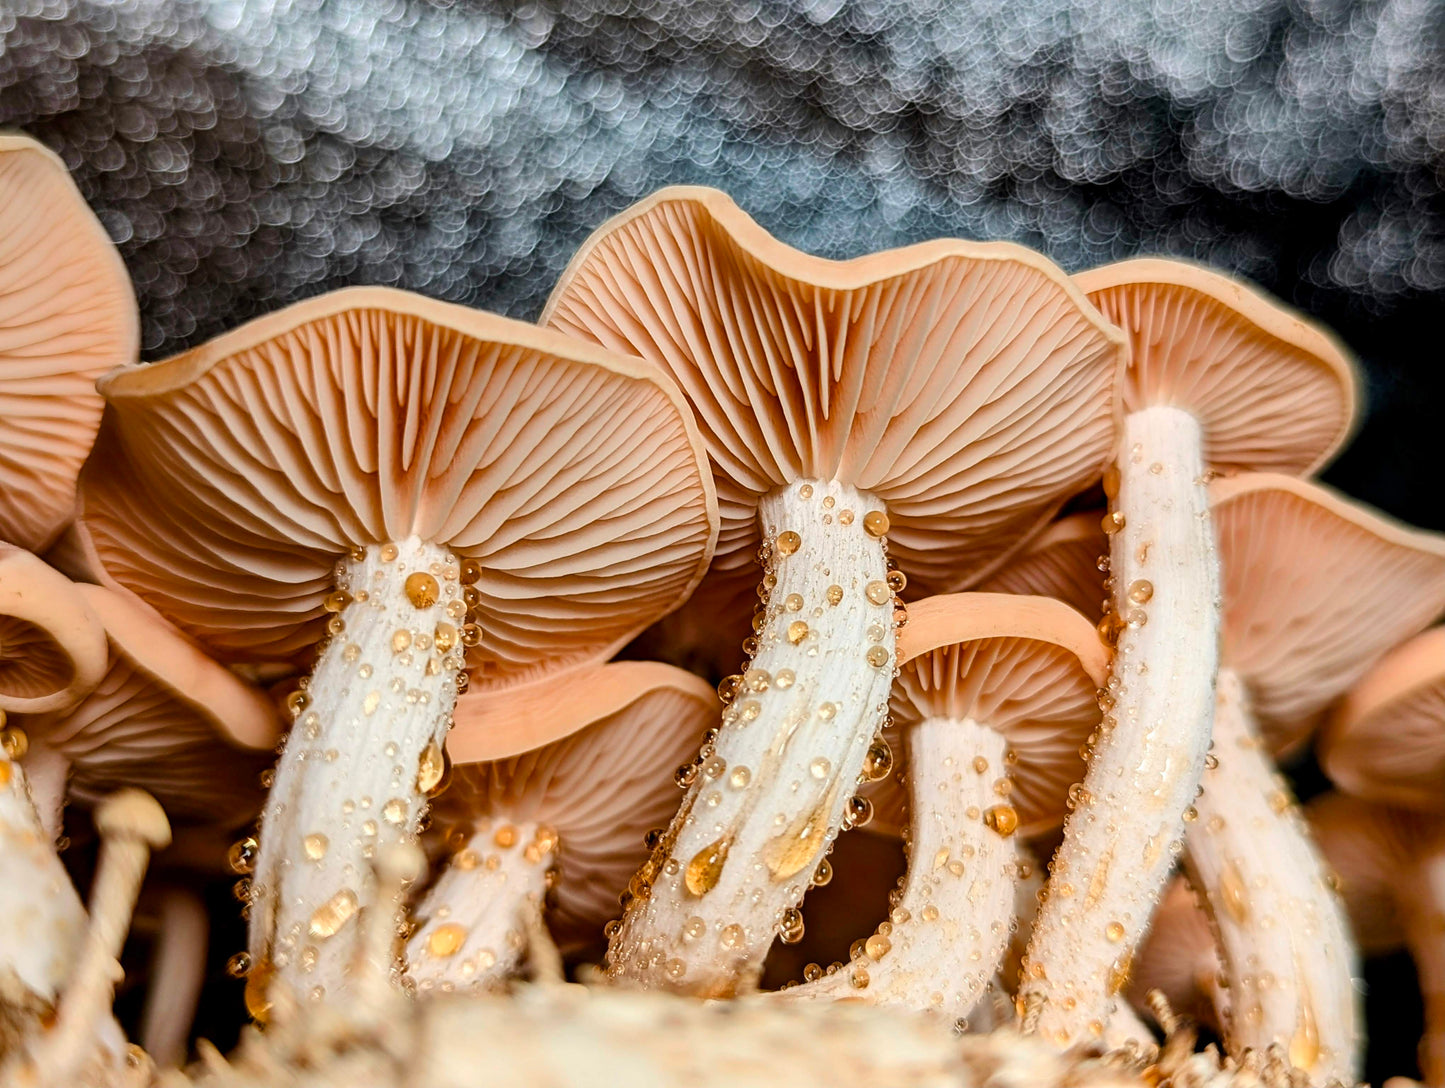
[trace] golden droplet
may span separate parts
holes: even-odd
[[[851,986],[856,989],[866,989],[870,983],[871,979],[866,969],[859,965],[852,966],[849,976],[849,981]]]
[[[765,843],[762,850],[762,860],[775,881],[787,880],[811,864],[821,851],[828,831],[827,813],[834,796],[830,793],[819,806],[810,813],[794,819],[793,824],[781,834]]]
[[[1117,464],[1111,463],[1104,469],[1102,482],[1104,491],[1107,497],[1112,499],[1118,496],[1121,479],[1121,475]]]
[[[342,590],[337,590],[328,595],[323,602],[323,608],[330,613],[340,613],[353,601],[350,594]]]
[[[509,849],[517,843],[518,839],[517,829],[513,825],[503,824],[494,832],[493,839],[496,846],[502,849]]]
[[[794,593],[790,593],[784,599],[783,606],[786,611],[796,612],[801,610],[805,603],[803,598],[800,594]]]
[[[739,766],[734,768],[729,777],[729,784],[735,789],[741,789],[746,788],[751,779],[751,771],[745,766]]]
[[[728,855],[730,844],[726,839],[721,839],[705,847],[690,860],[684,872],[684,882],[689,894],[700,897],[706,894],[715,887],[719,880]]]
[[[1245,882],[1232,861],[1226,860],[1221,870],[1219,887],[1222,900],[1229,915],[1240,925],[1246,924],[1249,916],[1249,905]]]
[[[886,582],[879,580],[874,580],[866,584],[864,591],[866,597],[871,603],[881,606],[888,603],[892,595]]]
[[[27,754],[29,745],[28,736],[23,729],[15,726],[6,726],[0,733],[0,749],[12,760],[19,760]]]
[[[474,623],[465,623],[461,629],[461,640],[464,646],[471,648],[479,646],[483,639],[483,631],[481,625]]]
[[[441,781],[445,772],[445,759],[442,749],[434,739],[428,743],[419,756],[416,788],[420,793],[429,794]]]
[[[1107,981],[1107,991],[1110,996],[1120,993],[1128,984],[1132,969],[1132,952],[1126,951],[1111,965]]]
[[[795,944],[802,940],[805,932],[805,925],[802,913],[796,908],[791,907],[783,910],[778,931],[780,940],[786,944]]]
[[[1299,1021],[1297,1029],[1289,1044],[1288,1055],[1292,1065],[1307,1072],[1312,1072],[1319,1057],[1320,1043],[1317,1025],[1308,993],[1302,993],[1299,1004]]]
[[[717,685],[717,693],[721,701],[725,704],[730,704],[735,699],[742,687],[743,677],[738,674],[731,674],[724,677]]]
[[[844,591],[841,586],[834,584],[829,586],[825,592],[825,597],[829,605],[834,606],[838,605],[842,600],[844,595]]]
[[[8,786],[13,776],[13,764],[8,761],[0,762],[0,789]]]
[[[818,887],[825,886],[830,883],[833,877],[833,869],[830,861],[825,856],[819,863],[811,880],[811,884]]]
[[[252,959],[247,952],[242,951],[231,956],[228,960],[226,966],[226,971],[229,976],[237,979],[246,977],[250,972],[252,965]]]
[[[538,854],[543,857],[555,850],[560,841],[560,834],[556,829],[548,825],[540,825],[535,832],[532,846],[536,847]]]
[[[738,948],[745,940],[745,931],[741,925],[734,923],[723,928],[719,936],[720,944],[727,949]]]
[[[882,645],[873,645],[866,652],[865,657],[868,663],[875,668],[881,668],[885,666],[889,663],[890,657],[888,650]]]
[[[259,1023],[265,1024],[272,1005],[266,994],[274,971],[269,961],[262,960],[248,966],[244,991],[244,1001],[248,1014]]]
[[[394,653],[399,654],[409,649],[412,643],[412,634],[410,630],[406,629],[399,629],[392,634],[391,645]]]
[[[774,677],[773,682],[776,687],[780,689],[786,689],[791,687],[796,678],[793,670],[784,668],[779,670]]]
[[[388,543],[383,545],[380,551],[380,557],[382,561],[388,563],[393,562],[399,557],[399,548],[393,543]]]
[[[427,938],[427,952],[437,958],[447,958],[456,954],[462,947],[468,935],[467,928],[457,923],[449,922],[437,927]]]
[[[1132,582],[1129,587],[1127,593],[1129,600],[1137,604],[1147,603],[1153,597],[1154,587],[1150,581],[1143,579],[1139,579]]]
[[[886,576],[886,583],[893,594],[900,594],[907,586],[907,578],[903,571],[895,569],[889,571]]]
[[[407,577],[404,583],[404,592],[411,604],[418,609],[425,609],[434,606],[440,597],[440,587],[436,578],[428,572],[414,572]]]
[[[258,841],[253,837],[248,836],[232,844],[228,851],[228,865],[235,874],[248,874],[252,872],[259,847]]]
[[[1122,923],[1115,921],[1110,921],[1105,929],[1105,934],[1108,940],[1113,943],[1118,943],[1123,940],[1126,934],[1126,930]]]
[[[802,642],[807,636],[809,632],[808,624],[805,621],[797,620],[790,623],[787,628],[786,637],[791,644],[796,645]]]
[[[1125,524],[1125,517],[1122,512],[1114,511],[1107,514],[1102,518],[1101,525],[1103,531],[1107,534],[1113,534],[1118,532],[1124,528]]]
[[[400,798],[392,798],[387,801],[383,807],[382,812],[383,817],[388,823],[398,826],[405,822],[408,814],[408,808],[406,802]]]
[[[362,706],[364,715],[370,716],[375,712],[378,707],[381,700],[381,695],[379,691],[370,691],[364,698]]]
[[[889,532],[890,522],[886,513],[880,510],[872,510],[864,514],[863,525],[866,533],[875,538],[882,538]]]
[[[783,556],[788,556],[797,552],[801,546],[802,542],[801,536],[796,532],[791,530],[786,530],[778,534],[776,541],[776,551]]]
[[[433,637],[434,645],[438,651],[444,653],[448,651],[457,643],[459,636],[457,628],[449,622],[443,621],[437,624]]]
[[[329,841],[327,836],[321,833],[312,833],[305,836],[303,840],[303,848],[307,857],[314,861],[318,861],[325,857],[329,847]]]
[[[887,777],[893,767],[893,754],[889,745],[882,737],[877,737],[870,745],[866,753],[862,770],[865,777],[870,781],[878,781]]]
[[[889,938],[879,933],[874,933],[867,938],[864,945],[864,953],[875,962],[882,959],[891,949],[891,942]]]
[[[1019,822],[1017,811],[1009,804],[1000,804],[991,807],[984,812],[984,824],[1002,837],[1008,837],[1016,831]]]
[[[483,571],[481,562],[474,558],[467,558],[462,561],[459,581],[464,585],[470,586],[479,581]]]
[[[340,931],[343,927],[358,910],[359,902],[355,893],[349,889],[343,889],[315,911],[310,918],[308,930],[313,937],[324,939],[333,936]]]

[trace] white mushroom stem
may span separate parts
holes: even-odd
[[[64,754],[31,737],[23,762],[31,797],[42,826],[53,842],[59,839],[63,830],[63,817],[70,761]]]
[[[1225,1022],[1227,1046],[1232,1055],[1279,1045],[1295,1066],[1308,1073],[1312,1083],[1357,1081],[1361,1040],[1359,1001],[1352,981],[1358,967],[1346,916],[1290,794],[1267,755],[1255,727],[1246,689],[1238,676],[1227,668],[1220,670],[1214,729],[1214,756],[1186,838],[1186,865],[1191,885],[1201,892],[1214,923],[1228,976],[1231,1012]]]
[[[452,719],[463,661],[461,638],[465,609],[456,560],[442,547],[413,538],[400,544],[371,545],[338,564],[338,628],[321,654],[307,688],[264,810],[252,890],[252,985],[286,985],[295,996],[318,1000],[340,988],[353,960],[354,916],[372,900],[371,859],[383,844],[415,841],[428,790],[442,777],[442,746]],[[264,1000],[254,999],[252,1009],[264,1009]]]
[[[1013,835],[1018,816],[1007,800],[1006,741],[997,731],[974,722],[929,717],[908,732],[911,808],[908,872],[901,899],[886,922],[862,944],[850,964],[834,974],[786,991],[790,997],[860,998],[871,1002],[934,1010],[953,1020],[964,1020],[976,1006],[1001,963],[1013,926],[1019,858]]]
[[[1437,834],[1430,837],[1404,884],[1400,898],[1406,941],[1415,964],[1421,993],[1424,1001],[1425,1025],[1418,1052],[1423,1083],[1435,1088],[1445,1087],[1445,837]]]
[[[1128,977],[1133,954],[1171,869],[1182,835],[1185,811],[1194,802],[1210,740],[1219,632],[1219,573],[1208,509],[1199,425],[1191,414],[1171,407],[1153,407],[1128,415],[1122,427],[1118,490],[1111,543],[1114,612],[1119,632],[1112,674],[1102,701],[1106,711],[1081,790],[1051,868],[1048,896],[1036,923],[1021,983],[1020,1000],[1036,1030],[1058,1045],[1099,1042]]]
[[[21,765],[0,756],[0,917],[5,920],[0,930],[0,1051],[11,1049],[54,1003],[73,969],[85,931],[85,910],[31,803]]]
[[[150,976],[141,1023],[140,1038],[143,1047],[159,1068],[182,1066],[187,1058],[189,1035],[205,978],[209,927],[209,916],[204,902],[195,892],[185,887],[171,886],[163,891],[158,914],[157,939],[150,965]]]
[[[668,833],[633,885],[634,899],[608,951],[611,976],[709,996],[724,996],[755,979],[775,935],[800,936],[802,923],[796,908],[848,813],[871,740],[883,725],[895,664],[895,634],[883,535],[888,523],[880,501],[839,482],[794,482],[761,498],[757,517],[766,550],[766,609],[757,625],[757,649],[737,685],[715,742],[703,747],[700,765]]]
[[[550,872],[556,863],[557,834],[550,828],[529,822],[502,821],[476,831],[428,892],[414,913],[421,923],[407,944],[408,971],[419,991],[477,990],[498,987],[517,975],[528,944],[528,920],[541,914]]]

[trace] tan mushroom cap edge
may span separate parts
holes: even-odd
[[[1445,610],[1445,536],[1414,529],[1314,482],[1277,473],[1249,473],[1213,481],[1209,492],[1223,570],[1222,664],[1246,679],[1261,732],[1273,753],[1293,749],[1313,732],[1319,711],[1357,680],[1383,651],[1422,629]]]
[[[25,550],[0,543],[0,710],[16,713],[42,713],[73,705],[102,679],[108,662],[105,634],[100,620],[71,581]]]
[[[1077,752],[1099,719],[1094,691],[1106,681],[1110,654],[1092,625],[1073,608],[1053,598],[999,593],[973,592],[929,597],[910,605],[909,621],[899,635],[900,677],[895,680],[892,704],[895,723],[889,732],[894,740],[924,713],[919,701],[927,696],[908,678],[922,657],[937,651],[967,644],[1004,640],[1038,646],[1040,668],[1058,669],[1060,649],[1075,663],[1080,676],[1092,685],[1085,694],[1087,710],[1075,726],[1060,730],[1060,763],[1077,765],[1069,783],[1081,780],[1086,764]],[[1064,792],[1046,798],[1018,789],[1012,797],[1020,806],[1019,835],[1032,836],[1055,828],[1064,817],[1066,798]],[[870,829],[895,835],[905,824],[906,793],[894,776],[865,791],[872,797],[878,812]],[[1029,726],[1030,718],[981,722],[1008,736],[1011,728]],[[1026,744],[1011,775],[1016,778],[1029,766],[1036,746]],[[1050,685],[1051,699],[1063,699],[1056,685]]]
[[[474,681],[503,686],[551,669],[554,650],[538,661],[540,636],[563,634],[577,660],[603,660],[654,619],[684,601],[706,571],[716,541],[717,503],[701,440],[684,397],[662,369],[523,323],[388,288],[344,289],[284,308],[164,362],[119,368],[98,383],[111,406],[81,483],[78,548],[106,585],[131,591],[223,660],[295,659],[323,638],[323,600],[332,589],[333,563],[350,546],[399,541],[412,534],[447,545],[462,559],[481,551],[484,643],[467,654]],[[626,413],[667,412],[666,434],[656,438],[633,417],[631,465],[623,452],[588,451],[590,477],[540,476],[518,459],[516,432],[487,412],[486,383],[514,381],[509,366],[553,368],[536,389],[504,390],[532,428],[526,438],[550,445],[532,458],[550,472],[559,458],[556,443],[596,441]],[[537,414],[576,409],[554,403],[551,376],[574,363],[588,368],[577,395],[585,419],[544,427]],[[328,353],[327,330],[374,345],[397,389],[378,388],[375,373],[345,373],[351,341]],[[390,352],[426,335],[455,346],[452,359],[436,347],[416,364]],[[631,531],[625,546],[614,536],[596,502],[613,503]],[[520,504],[537,538],[490,523]],[[568,495],[569,508],[538,519],[551,492]],[[313,364],[288,368],[280,352],[305,350]],[[487,564],[509,547],[519,570]],[[665,471],[635,463],[649,458],[677,462]],[[482,358],[468,366],[455,360],[473,345]],[[396,424],[390,437],[374,437],[386,427],[366,411]],[[519,496],[520,481],[536,477],[536,492]],[[577,573],[588,551],[596,552],[596,568]],[[594,613],[598,631],[583,630],[578,618]],[[358,421],[366,433],[348,442],[344,432]],[[130,457],[122,442],[145,444],[140,457]],[[202,498],[170,498],[189,489],[210,491]],[[496,478],[474,490],[468,485],[486,471]],[[221,422],[207,431],[197,420],[209,413]],[[599,434],[573,433],[590,419]],[[325,415],[350,415],[328,430]],[[136,477],[155,485],[136,495]],[[432,477],[430,457],[446,470]],[[456,469],[469,453],[477,463]]]
[[[1131,360],[1120,386],[1126,413],[1156,404],[1170,404],[1193,413],[1202,423],[1205,464],[1222,471],[1281,471],[1304,475],[1318,470],[1341,449],[1354,429],[1362,380],[1345,348],[1332,334],[1245,282],[1186,260],[1147,257],[1129,259],[1075,274],[1074,280],[1106,317],[1125,330],[1131,342]],[[1146,289],[1169,301],[1166,323],[1154,326],[1147,342],[1142,322]],[[1215,341],[1207,352],[1181,332],[1202,330]]]
[[[1013,243],[940,239],[839,261],[802,253],[772,236],[719,190],[680,185],[661,190],[601,225],[577,251],[552,293],[538,322],[582,338],[664,361],[668,351],[653,335],[659,331],[728,372],[673,372],[693,403],[718,480],[722,524],[715,570],[751,569],[757,497],[798,480],[840,480],[875,495],[888,505],[890,546],[921,590],[954,588],[956,568],[979,578],[1053,514],[1064,499],[1031,503],[1021,514],[1007,498],[1046,475],[1063,497],[1086,486],[1107,460],[1121,404],[1117,381],[1086,382],[1078,374],[1046,396],[1008,388],[1033,413],[1026,426],[1038,430],[1041,417],[1061,420],[1052,436],[1013,456],[1029,471],[984,471],[989,454],[969,447],[1011,433],[998,409],[1006,379],[1028,370],[1019,360],[1063,350],[1061,343],[1075,344],[1077,358],[1111,357],[1110,373],[1121,374],[1126,354],[1123,334],[1102,318],[1074,282],[1045,256]],[[579,319],[575,297],[600,250],[678,209],[709,236],[698,248],[723,252],[718,266],[741,271],[735,288],[749,320],[765,326],[750,332],[732,327],[726,314],[700,312],[689,326],[672,313],[656,315],[663,325],[648,327],[633,294],[622,300],[627,329],[590,327]],[[917,277],[951,262],[1012,267],[1030,277],[1030,289],[1052,295],[1029,316],[1069,316],[1069,335],[1050,338],[1036,327],[999,329],[1006,319],[992,310],[960,317],[953,331],[969,325],[967,345],[927,345],[925,365],[903,370],[904,354],[878,350],[876,339],[917,333],[917,322],[900,322],[900,315],[931,289]],[[991,400],[967,394],[959,362],[978,353],[980,368],[1005,357]],[[790,296],[791,308],[768,313],[753,285],[769,279]],[[826,316],[863,325],[863,351],[819,325]],[[1011,281],[988,300],[1017,322],[1019,286]],[[671,252],[646,270],[677,279],[685,255]],[[762,396],[774,406],[775,418],[764,420],[753,398]],[[946,301],[932,296],[920,317],[935,316]],[[960,515],[958,495],[972,488],[979,494]],[[690,284],[705,291],[726,286],[716,281]]]
[[[1091,620],[1098,616],[1106,593],[1104,586],[1106,574],[1098,568],[1099,558],[1109,554],[1108,539],[1102,528],[1103,511],[1086,511],[1061,518],[1051,524],[978,586],[979,591],[1050,597],[1066,603]]]
[[[1336,706],[1319,743],[1319,755],[1324,771],[1342,790],[1369,801],[1429,812],[1445,812],[1445,625],[1419,635],[1386,655]]]
[[[99,426],[103,403],[93,387],[95,379],[115,365],[133,361],[139,348],[139,315],[128,273],[107,233],[87,205],[59,157],[29,137],[0,132],[0,482],[0,538],[42,552],[72,516],[76,479]]]

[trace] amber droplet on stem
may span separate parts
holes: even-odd
[[[701,897],[717,885],[728,856],[729,843],[725,840],[718,840],[699,851],[689,862],[684,873],[684,881],[688,892],[695,896]]]
[[[418,609],[430,608],[435,605],[440,595],[440,588],[436,578],[431,574],[424,572],[414,572],[405,579],[404,592],[411,604]]]

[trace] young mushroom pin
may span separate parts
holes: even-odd
[[[469,684],[496,689],[605,656],[686,596],[705,569],[715,537],[715,503],[700,442],[682,397],[653,365],[589,347],[546,330],[384,288],[345,290],[289,307],[166,362],[119,370],[100,383],[109,405],[94,455],[82,474],[79,531],[96,565],[222,659],[283,660],[319,650],[310,677],[290,702],[296,720],[266,804],[253,878],[251,1006],[262,1011],[271,979],[316,1000],[341,983],[353,958],[348,923],[365,904],[371,857],[385,844],[413,839],[430,789],[439,779],[456,696]]]
[[[540,916],[545,898],[555,899],[546,912],[547,924],[563,952],[594,942],[617,909],[618,897],[648,855],[645,837],[673,816],[678,798],[672,770],[695,753],[704,732],[717,719],[717,698],[709,683],[673,667],[648,662],[616,662],[494,697],[468,695],[460,699],[448,751],[454,762],[453,782],[435,810],[436,826],[445,836],[451,862],[415,911],[421,924],[408,943],[409,973],[422,990],[490,987],[516,974],[530,921]],[[735,768],[724,778],[707,764],[699,771],[720,791],[746,786],[746,770]]]
[[[797,997],[850,997],[937,1011],[955,1020],[967,1017],[998,969],[1012,931],[1020,856],[1015,832],[1036,832],[1060,821],[1084,766],[1078,750],[1100,719],[1095,693],[1106,676],[1109,654],[1088,622],[1063,603],[1045,598],[978,593],[931,597],[910,605],[910,621],[899,638],[900,674],[894,685],[891,707],[895,728],[905,737],[910,812],[909,867],[902,895],[886,924],[865,940],[848,968],[788,992]],[[878,746],[871,759],[892,762],[887,747]]]
[[[925,591],[972,571],[980,576],[1092,477],[1109,453],[1122,343],[1065,276],[1043,257],[1011,245],[940,241],[838,263],[812,257],[779,243],[715,190],[671,188],[602,227],[575,257],[545,309],[544,322],[571,335],[658,361],[670,369],[696,410],[718,483],[722,525],[712,581],[755,583],[754,552],[762,564],[759,606],[740,675],[724,679],[722,726],[703,758],[749,769],[751,784],[710,809],[699,802],[712,784],[694,780],[654,860],[657,880],[626,912],[611,954],[612,975],[717,996],[756,976],[773,937],[795,925],[795,908],[847,813],[870,745],[884,721],[895,664],[895,598],[910,577]],[[677,960],[686,966],[679,982],[660,967]]]
[[[76,478],[99,426],[103,403],[93,387],[96,378],[118,364],[133,361],[139,346],[139,318],[128,274],[106,232],[84,202],[60,160],[35,140],[0,132],[0,539],[40,552],[52,541],[72,517]]]
[[[1050,895],[1036,924],[1020,1000],[1037,1011],[1030,1023],[1060,1046],[1095,1040],[1115,1003],[1113,979],[1137,943],[1168,876],[1201,776],[1210,739],[1219,634],[1219,573],[1205,488],[1207,473],[1270,469],[1304,474],[1324,462],[1345,437],[1353,416],[1354,382],[1349,362],[1326,335],[1235,281],[1200,268],[1166,260],[1135,260],[1097,269],[1075,277],[1090,299],[1129,336],[1132,351],[1122,388],[1126,415],[1117,439],[1117,465],[1106,477],[1113,606],[1109,633],[1117,637],[1108,711],[1083,786],[1091,801],[1072,812],[1054,868],[1091,893],[1071,899]],[[1120,941],[1108,939],[1113,924],[1124,927]]]

